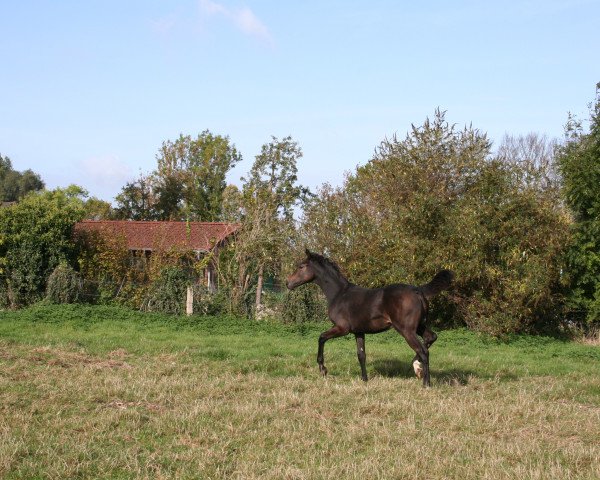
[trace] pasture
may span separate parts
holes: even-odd
[[[330,376],[321,379],[316,362],[317,336],[331,324],[290,325],[225,318],[187,318],[142,314],[118,308],[95,306],[37,306],[17,312],[0,312],[0,477],[6,479],[38,478],[351,479],[450,479],[587,479],[600,478],[600,347],[545,337],[517,336],[505,342],[462,330],[441,331],[431,351],[431,389],[422,388],[410,365],[414,354],[398,334],[391,332],[366,337],[368,383],[362,383],[353,336],[328,341],[324,354]]]

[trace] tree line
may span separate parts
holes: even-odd
[[[38,191],[44,188],[44,183],[39,175],[30,169],[20,172],[13,169],[12,162],[9,157],[0,154],[0,202],[5,203],[15,202],[22,198],[28,193],[34,191]]]
[[[287,318],[304,319],[306,311],[323,316],[322,300],[314,289],[306,288],[288,295],[266,290],[264,284],[283,277],[305,246],[332,257],[354,283],[372,287],[399,282],[418,284],[426,282],[441,267],[456,271],[455,289],[432,305],[433,321],[499,334],[543,330],[567,324],[597,329],[600,320],[600,98],[597,93],[586,120],[569,115],[563,141],[550,140],[541,135],[506,136],[495,151],[486,134],[471,126],[460,128],[446,121],[446,113],[438,110],[421,125],[413,126],[404,138],[386,138],[377,146],[371,159],[348,175],[341,186],[322,185],[315,193],[299,184],[297,175],[302,149],[291,137],[273,138],[263,145],[240,187],[226,184],[226,175],[242,158],[229,138],[204,131],[195,138],[186,135],[162,144],[156,156],[156,169],[124,185],[113,205],[86,196],[80,187],[22,195],[20,203],[0,210],[0,269],[0,297],[5,305],[24,305],[43,298],[48,279],[58,264],[69,265],[75,273],[120,291],[148,281],[166,283],[179,259],[157,255],[153,272],[138,279],[117,246],[98,243],[86,253],[71,241],[70,226],[81,218],[152,220],[228,221],[244,225],[230,246],[211,261],[216,262],[221,287],[219,309],[254,316],[263,304]],[[130,300],[148,295],[150,289],[126,296]],[[204,295],[207,306],[216,298]],[[115,298],[109,291],[104,298]]]

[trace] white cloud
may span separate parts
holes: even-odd
[[[200,10],[208,15],[221,14],[228,16],[230,14],[228,9],[222,5],[218,3],[214,2],[210,0],[199,0]]]
[[[199,0],[200,11],[206,16],[220,15],[230,21],[238,30],[247,35],[255,38],[269,45],[273,45],[273,39],[268,29],[264,24],[254,13],[249,7],[235,8],[229,8],[222,4],[209,0]]]
[[[78,184],[82,185],[89,191],[91,195],[96,195],[102,197],[114,196],[123,186],[135,176],[131,168],[116,156],[112,155],[97,157],[91,157],[81,161],[79,167],[79,174],[80,180]]]
[[[177,22],[177,17],[173,14],[154,20],[150,20],[151,27],[154,31],[160,34],[166,34],[170,32],[175,26]]]
[[[249,8],[246,7],[234,12],[233,19],[238,28],[245,33],[267,42],[268,43],[272,43],[272,38],[267,28]]]

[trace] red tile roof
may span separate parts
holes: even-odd
[[[98,232],[102,234],[125,236],[129,250],[168,250],[174,248],[184,250],[208,251],[222,242],[240,228],[241,224],[225,223],[200,222],[166,221],[124,221],[86,220],[75,224],[75,234],[82,232]]]

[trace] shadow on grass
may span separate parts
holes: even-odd
[[[451,385],[458,386],[468,385],[471,379],[479,377],[477,373],[471,370],[459,369],[432,370],[430,374],[432,383]],[[412,363],[405,362],[395,359],[377,360],[374,365],[374,369],[380,376],[391,378],[397,377],[404,378],[416,378]]]
[[[499,370],[492,375],[468,369],[452,368],[442,368],[433,368],[430,373],[432,382],[440,384],[459,386],[468,385],[473,378],[488,379],[496,379],[502,381],[513,381],[518,380],[519,376],[514,373],[503,370]],[[404,362],[396,359],[375,360],[373,368],[380,376],[391,378],[397,377],[402,378],[416,378],[415,373],[413,369],[412,362]]]

